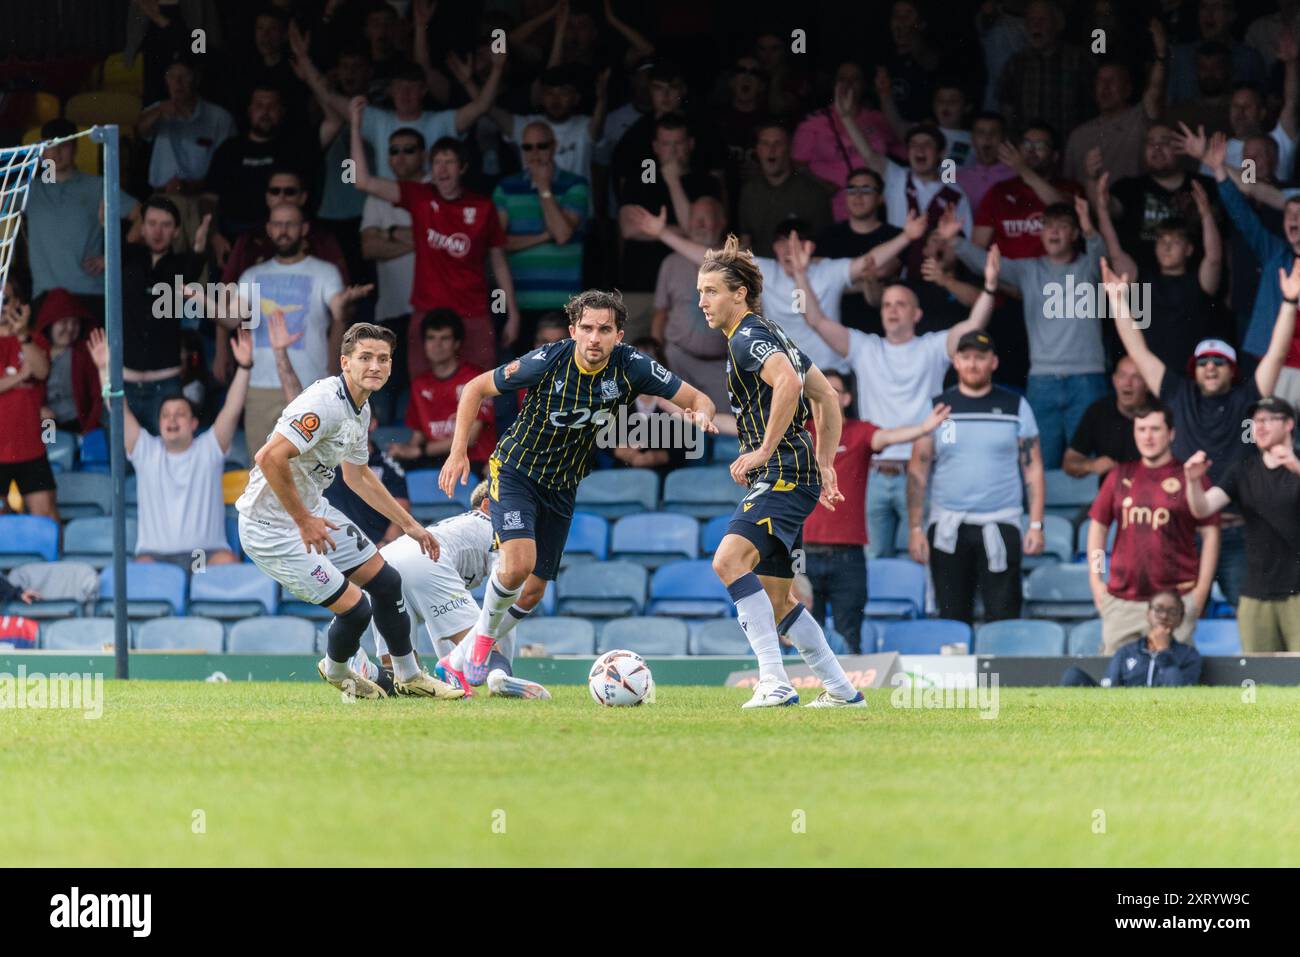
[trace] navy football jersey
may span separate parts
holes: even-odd
[[[492,457],[546,487],[559,490],[575,488],[589,471],[589,457],[599,430],[619,406],[629,404],[641,393],[672,399],[681,387],[681,378],[624,342],[615,346],[606,365],[596,372],[584,373],[576,363],[574,339],[565,339],[542,347],[495,369],[492,380],[501,392],[529,389],[519,416],[498,442]]]
[[[728,338],[726,372],[731,409],[737,420],[737,429],[742,453],[754,451],[762,446],[771,407],[772,389],[761,377],[760,371],[765,361],[776,352],[785,352],[801,382],[812,363],[792,342],[776,324],[751,313],[742,318]],[[766,465],[750,471],[747,477],[751,484],[757,480],[820,486],[821,479],[815,456],[813,439],[802,424],[812,418],[809,404],[801,392],[792,420]]]

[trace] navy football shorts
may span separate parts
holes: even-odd
[[[753,571],[758,575],[787,579],[793,577],[793,553],[802,547],[803,525],[816,506],[820,495],[820,485],[807,485],[778,481],[753,483],[751,490],[737,507],[727,527],[727,533],[740,535],[752,543],[759,552],[760,561]]]
[[[497,544],[517,538],[534,539],[536,550],[536,562],[533,574],[549,582],[556,578],[573,516],[576,489],[561,491],[545,488],[528,477],[493,458],[489,462],[489,512]]]

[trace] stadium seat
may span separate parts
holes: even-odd
[[[867,561],[868,597],[865,614],[871,618],[924,618],[926,597],[926,567],[905,557],[886,559],[872,559]]]
[[[861,654],[872,654],[878,651],[883,624],[864,618],[859,632],[859,645]]]
[[[460,514],[470,508],[470,496],[474,486],[469,483],[455,486],[453,498],[449,499],[438,486],[439,469],[419,469],[406,472],[408,493],[411,504],[410,513],[420,521],[427,524]]]
[[[113,527],[114,519],[111,515],[71,519],[65,526],[63,556],[65,560],[84,562],[99,570],[112,563],[113,549]],[[128,517],[125,523],[126,539],[126,552],[129,557],[135,553],[137,538],[137,521]]]
[[[75,437],[70,433],[56,430],[53,442],[47,445],[47,456],[52,469],[56,471],[71,471],[75,464],[77,445]]]
[[[726,533],[727,528],[731,520],[731,515],[729,513],[713,517],[700,525],[700,549],[699,553],[703,556],[710,556],[714,554]]]
[[[230,506],[235,505],[247,487],[250,479],[250,472],[245,469],[232,469],[228,468],[223,471],[222,478],[222,490],[223,504]]]
[[[1089,568],[1086,562],[1040,566],[1030,573],[1024,584],[1024,614],[1032,618],[1082,619],[1094,617],[1096,613],[1089,581]]]
[[[971,627],[964,622],[945,619],[926,619],[880,622],[876,624],[881,634],[879,651],[913,655],[940,654],[943,644],[963,643],[969,652],[972,642]]]
[[[1193,643],[1202,656],[1235,655],[1241,654],[1241,644],[1237,621],[1233,619],[1200,619],[1193,634]]]
[[[1044,515],[1044,552],[1039,555],[1022,555],[1022,571],[1029,571],[1036,567],[1046,564],[1071,562],[1074,558],[1075,544],[1073,528],[1069,520],[1059,515],[1048,514]],[[1021,518],[1022,543],[1024,534],[1028,531],[1030,519],[1027,514]]]
[[[59,557],[59,524],[51,517],[7,514],[0,516],[0,570],[6,570],[31,561],[56,561]]]
[[[651,512],[619,518],[612,527],[610,556],[617,560],[634,561],[652,570],[673,560],[697,558],[698,553],[699,523],[691,517],[671,512]]]
[[[562,571],[557,580],[558,613],[562,615],[592,616],[609,618],[641,613],[645,602],[647,574],[645,567],[632,563],[612,561],[597,564],[582,563]]]
[[[42,627],[40,645],[41,649],[92,652],[98,654],[106,653],[106,649],[111,649],[115,641],[115,631],[114,620],[110,617],[72,618],[50,622]]]
[[[1066,519],[1072,524],[1082,509],[1092,504],[1099,490],[1099,480],[1097,475],[1089,475],[1076,479],[1058,468],[1045,471],[1045,484],[1046,488],[1045,509],[1047,514],[1057,515]]]
[[[138,517],[138,480],[136,474],[133,472],[127,475],[124,485],[124,500],[126,508],[126,514],[129,519],[134,519]]]
[[[200,651],[211,654],[222,654],[224,649],[224,630],[221,623],[208,618],[188,616],[146,621],[139,626],[133,646],[139,650],[151,650]]]
[[[409,426],[398,424],[396,425],[378,426],[370,434],[371,441],[382,451],[386,450],[390,443],[405,443],[410,437],[413,430]]]
[[[746,636],[736,619],[732,618],[704,620],[695,627],[689,641],[690,653],[696,655],[713,655],[734,657],[741,656],[752,656],[753,652]]]
[[[227,651],[231,654],[314,654],[316,637],[315,630],[311,623],[299,618],[273,616],[254,618],[237,622],[230,631],[227,641]]]
[[[711,561],[700,559],[669,563],[657,569],[651,580],[649,614],[689,618],[731,616],[734,607],[726,588],[713,571]]]
[[[209,565],[191,575],[189,614],[224,620],[244,619],[264,615],[273,615],[277,613],[279,585],[256,566],[248,563]]]
[[[652,470],[640,468],[593,470],[579,485],[576,494],[576,509],[611,520],[644,511],[653,511],[657,508],[659,483],[658,475]]]
[[[135,57],[131,66],[127,67],[124,56],[120,51],[107,56],[100,68],[100,89],[107,91],[115,91],[133,94],[138,97],[143,95],[143,57],[139,55]]]
[[[141,98],[138,94],[121,91],[94,91],[77,94],[69,98],[64,107],[64,117],[81,127],[88,127],[98,124],[117,124],[123,137],[134,136],[134,125],[142,109]]]
[[[726,465],[680,468],[668,473],[664,483],[663,510],[681,512],[701,520],[732,513],[745,494],[745,489],[733,481]]]
[[[727,435],[719,434],[712,437],[711,444],[710,461],[715,464],[725,464],[729,466],[740,454],[738,437]]]
[[[226,515],[224,520],[227,542],[235,554],[241,561],[245,561],[245,556],[239,536],[238,521],[238,517]]]
[[[1065,649],[1065,631],[1059,624],[1049,621],[1021,619],[990,622],[982,625],[975,632],[974,653],[982,655],[1021,656],[1061,656]]]
[[[1087,539],[1091,522],[1089,518],[1081,523],[1076,533],[1075,542],[1075,553],[1077,561],[1085,561],[1087,557]],[[1118,528],[1116,523],[1112,522],[1109,528],[1104,549],[1108,555],[1112,552]]]
[[[113,496],[112,480],[110,475],[92,472],[64,472],[56,475],[58,511],[63,519],[109,515],[111,513]]]
[[[185,614],[187,574],[176,565],[162,563],[128,562],[127,567],[127,612],[129,618],[149,618]],[[97,605],[97,613],[112,615],[114,606],[113,571],[109,566],[101,572],[100,600]]]
[[[615,619],[605,623],[599,633],[596,650],[598,654],[617,649],[630,650],[644,657],[653,656],[674,656],[687,654],[689,629],[686,623],[679,619],[660,617],[628,617]]]
[[[1102,622],[1100,618],[1095,618],[1075,624],[1069,631],[1066,652],[1068,656],[1097,656],[1102,654]]]
[[[37,592],[43,597],[30,603],[14,600],[0,606],[0,614],[21,616],[37,620],[52,620],[84,615],[98,594],[99,583],[96,569],[85,563],[62,560],[54,562],[36,562],[26,563],[11,571],[9,577],[12,585]]]
[[[541,618],[529,618],[520,622],[515,629],[517,649],[527,645],[541,645],[547,655],[571,654],[588,656],[594,654],[596,640],[594,627],[591,622],[580,618],[560,616]]]
[[[328,622],[335,616],[327,607],[301,601],[281,587],[278,609],[279,615],[304,618],[314,621],[321,621]]]
[[[236,433],[228,450],[225,455],[226,467],[235,466],[241,469],[247,470],[251,469],[252,462],[247,447],[246,434],[243,429],[239,429]]]
[[[97,428],[84,433],[80,436],[79,459],[82,467],[93,464],[101,464],[107,466],[110,461],[107,431],[103,428]]]
[[[563,561],[566,566],[571,559],[590,559],[603,561],[609,557],[609,523],[601,516],[579,511],[574,513],[565,546]]]

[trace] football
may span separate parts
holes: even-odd
[[[595,661],[589,674],[589,688],[591,695],[596,702],[607,707],[624,707],[642,705],[653,688],[653,679],[649,668],[642,657],[633,652],[625,650],[612,650],[602,655]]]

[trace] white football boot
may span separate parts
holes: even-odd
[[[858,691],[854,698],[847,700],[839,698],[824,690],[816,699],[805,706],[809,708],[868,708],[867,702],[862,692]]]
[[[390,697],[379,684],[351,670],[346,677],[339,679],[332,679],[327,676],[324,666],[325,658],[318,662],[318,673],[323,680],[352,698],[363,699],[379,699]]]
[[[487,679],[487,686],[491,694],[496,696],[529,699],[550,700],[551,696],[548,690],[541,684],[509,675],[502,669],[497,668],[490,672]]]
[[[750,700],[741,706],[744,709],[791,706],[799,704],[799,695],[792,685],[780,681],[774,678],[764,678],[759,681],[754,688],[753,695]]]

